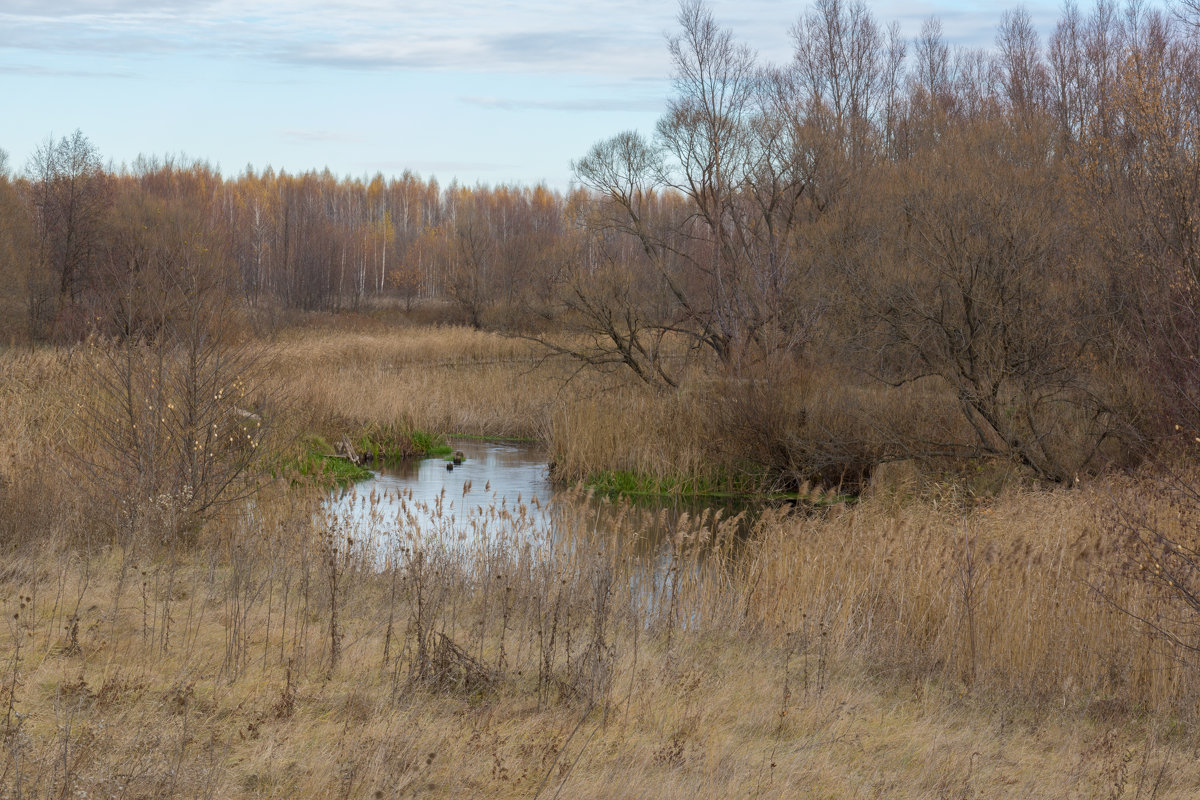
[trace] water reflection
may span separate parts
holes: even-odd
[[[461,441],[452,444],[467,457],[461,465],[449,468],[443,459],[429,459],[377,473],[374,478],[331,496],[324,511],[329,522],[359,540],[372,542],[381,565],[406,561],[417,552],[439,552],[460,571],[482,575],[510,569],[519,562],[523,569],[573,570],[581,564],[604,564],[627,577],[626,587],[647,611],[676,613],[685,586],[700,585],[729,565],[757,512],[733,506],[716,507],[669,497],[627,502],[593,497],[582,490],[557,487],[548,479],[546,452],[537,444]],[[686,613],[674,621],[687,625]]]
[[[746,533],[755,510],[731,504],[718,505],[675,498],[642,499],[634,502],[611,502],[602,498],[584,498],[578,490],[557,487],[549,480],[546,451],[538,444],[460,440],[451,444],[466,455],[462,464],[455,466],[441,459],[428,459],[377,472],[373,478],[334,494],[326,504],[326,513],[347,527],[381,542],[417,539],[427,545],[481,544],[502,533],[516,544],[539,546],[585,528],[591,538],[609,539],[611,534],[620,533],[620,541],[609,545],[637,558],[656,559],[686,543],[681,540],[716,536],[716,527],[733,527],[732,534]]]
[[[448,544],[482,539],[502,528],[531,541],[546,538],[552,526],[551,501],[556,492],[547,475],[545,451],[533,444],[460,441],[453,444],[467,456],[463,463],[448,470],[446,461],[437,458],[413,462],[377,472],[374,477],[332,496],[325,512],[364,535],[369,533],[378,540],[418,539],[427,543]]]

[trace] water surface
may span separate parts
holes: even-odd
[[[325,513],[360,536],[370,536],[386,550],[390,545],[416,543],[479,549],[499,544],[534,549],[564,544],[565,539],[603,541],[613,556],[635,558],[656,574],[669,569],[675,555],[685,543],[710,537],[745,534],[751,515],[740,508],[675,498],[649,498],[630,503],[590,497],[576,489],[556,485],[549,480],[546,449],[535,443],[454,440],[449,443],[466,456],[462,464],[456,466],[436,457],[377,471],[372,478],[332,495]]]
[[[360,531],[371,530],[376,536],[460,540],[489,529],[518,525],[525,536],[547,535],[552,522],[549,502],[556,492],[548,477],[546,452],[536,444],[461,440],[451,444],[465,455],[465,461],[457,466],[438,458],[415,461],[376,471],[373,477],[334,494],[327,507],[329,513]]]

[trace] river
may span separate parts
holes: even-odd
[[[715,505],[675,498],[654,498],[630,503],[592,497],[581,490],[556,485],[549,480],[546,449],[535,443],[486,441],[463,439],[449,442],[466,457],[458,466],[436,457],[377,471],[372,478],[332,494],[325,507],[327,517],[354,535],[373,540],[383,553],[397,546],[445,547],[475,550],[496,547],[525,549],[535,553],[554,547],[573,546],[585,539],[608,549],[613,557],[639,561],[641,571],[660,575],[675,562],[677,554],[689,546],[744,538],[754,514],[730,505]]]

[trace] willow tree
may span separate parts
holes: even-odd
[[[822,23],[815,17],[797,26],[797,58],[783,69],[760,65],[755,53],[718,25],[703,3],[689,0],[679,8],[680,32],[668,39],[675,91],[651,138],[629,131],[598,143],[573,167],[578,178],[597,198],[584,219],[595,234],[628,236],[638,247],[618,269],[648,274],[654,287],[648,304],[623,309],[624,326],[611,326],[613,297],[583,296],[580,276],[568,276],[570,307],[646,381],[674,381],[655,346],[665,336],[681,338],[733,374],[802,350],[812,333],[815,310],[810,291],[811,254],[805,232],[828,211],[854,164],[877,146],[875,114],[893,99],[902,48],[895,33],[885,38],[863,6],[831,0],[821,5]],[[594,275],[594,263],[586,262],[578,267]],[[881,54],[874,45],[888,41]]]

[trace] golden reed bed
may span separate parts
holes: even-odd
[[[968,499],[961,485],[920,479],[811,516],[764,515],[749,543],[712,549],[702,543],[721,538],[704,519],[680,523],[671,593],[648,599],[646,583],[629,580],[637,565],[593,541],[586,505],[569,525],[575,537],[538,561],[514,544],[450,555],[416,541],[385,543],[318,514],[317,496],[274,484],[251,506],[229,506],[185,545],[148,522],[122,543],[88,532],[96,509],[63,478],[58,447],[72,434],[81,390],[77,352],[9,352],[1,355],[0,527],[5,555],[0,571],[0,722],[3,792],[10,796],[430,797],[1193,797],[1200,788],[1193,752],[1200,684],[1192,655],[1125,612],[1156,621],[1182,643],[1194,641],[1194,621],[1173,595],[1130,576],[1132,548],[1120,510],[1148,506],[1177,541],[1190,542],[1191,522],[1150,479],[1115,477],[1056,491],[1017,487]],[[342,415],[369,422],[406,414],[416,427],[483,433],[538,433],[622,413],[614,397],[639,398],[610,427],[668,440],[669,401],[617,385],[588,399],[563,388],[560,367],[534,364],[513,343],[458,331],[420,331],[414,346],[403,332],[277,343],[276,375],[297,387],[289,425]],[[628,542],[644,528],[631,510],[609,535]],[[436,341],[474,355],[438,362]],[[596,425],[594,435],[616,454],[621,437]],[[356,386],[352,411],[338,410],[346,385]]]

